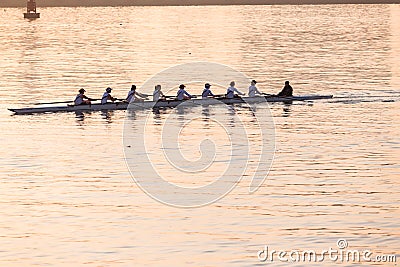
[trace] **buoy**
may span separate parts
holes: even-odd
[[[31,19],[41,18],[40,17],[40,13],[37,13],[36,10],[36,0],[27,0],[27,11],[28,12],[24,13],[24,18]]]

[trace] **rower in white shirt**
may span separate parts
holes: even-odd
[[[179,89],[177,93],[177,100],[186,100],[192,98],[193,96],[188,93],[184,88],[187,87],[183,84],[182,83],[179,87]]]
[[[147,97],[148,95],[140,93],[136,91],[136,85],[132,85],[130,91],[129,91],[127,96],[124,102],[130,103],[133,102],[139,102],[143,101],[148,98]]]
[[[162,101],[166,99],[165,95],[162,93],[161,89],[161,85],[156,85],[153,93],[153,101],[158,102],[156,101],[162,100]]]
[[[202,98],[208,98],[209,96],[214,97],[214,95],[211,91],[210,89],[211,85],[208,83],[206,83],[205,86],[205,88],[202,93]]]
[[[79,91],[79,95],[78,93],[74,101],[74,105],[91,105],[91,101],[90,101],[91,99],[86,96],[85,95],[86,90],[82,88]],[[84,100],[85,99],[87,100]]]
[[[257,83],[254,79],[253,81],[252,79],[251,84],[249,87],[249,89],[248,96],[250,97],[254,97],[257,95],[255,94],[261,95],[263,94],[259,91],[258,90],[256,86],[256,82]]]
[[[235,83],[233,80],[230,84],[230,86],[227,90],[226,98],[232,98],[237,97],[239,96],[235,95],[235,92],[240,95],[244,95],[244,93],[242,93],[235,88],[234,85],[235,87]]]
[[[101,99],[101,104],[106,104],[108,100],[111,100],[113,102],[118,99],[113,97],[112,96],[111,94],[112,88],[108,87],[104,93]]]

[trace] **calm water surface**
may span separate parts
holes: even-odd
[[[58,265],[63,266],[257,266],[267,265],[257,260],[257,252],[266,245],[275,250],[321,250],[335,247],[338,238],[345,238],[352,249],[369,249],[376,254],[397,254],[400,261],[399,193],[400,99],[400,5],[336,5],[332,6],[284,6],[53,8],[39,10],[43,18],[30,22],[22,19],[22,9],[5,9],[0,11],[0,108],[1,136],[0,266]],[[12,116],[7,107],[25,106],[36,102],[72,99],[78,88],[85,87],[91,97],[98,98],[106,86],[113,87],[115,96],[124,97],[131,83],[142,84],[153,75],[169,66],[193,61],[208,61],[226,64],[258,80],[260,89],[268,93],[278,92],[284,80],[291,80],[296,94],[327,93],[343,98],[303,103],[270,105],[276,129],[276,155],[268,178],[256,193],[248,194],[249,177],[245,177],[231,193],[216,203],[198,209],[178,209],[161,204],[144,194],[133,182],[125,163],[122,140],[125,111]],[[180,112],[187,116],[195,114],[207,119],[227,108],[215,106],[205,113],[201,106],[181,111],[175,109],[162,111],[151,120],[149,127],[155,131],[168,115]],[[187,129],[183,134],[184,141],[198,144],[199,136]],[[248,119],[245,107],[236,106],[231,113]],[[329,266],[337,264],[327,260],[323,263],[300,263],[296,266]],[[136,111],[134,119],[139,120],[147,115],[147,111]],[[200,120],[192,125],[200,134],[204,121]],[[175,178],[175,182],[191,183],[183,176]],[[217,132],[215,139],[224,141],[225,136]],[[191,87],[193,93],[201,93],[201,87]],[[369,264],[382,266],[396,266],[392,263]],[[214,87],[215,92],[222,93],[224,88]],[[233,121],[233,127],[240,127],[240,121]],[[287,266],[287,263],[275,262],[275,266]],[[150,92],[153,88],[143,88],[143,92]]]

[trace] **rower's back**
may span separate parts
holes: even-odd
[[[286,81],[285,84],[284,89],[283,87],[282,91],[277,95],[283,97],[293,96],[293,89],[289,83],[289,81]]]

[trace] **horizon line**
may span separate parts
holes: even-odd
[[[88,1],[80,0],[37,0],[37,7],[105,7],[109,6],[113,7],[122,6],[214,6],[247,5],[318,5],[341,4],[400,4],[400,0],[233,0],[229,1],[225,0],[190,0],[185,2],[174,0],[160,0],[155,3],[155,1],[143,0],[86,0]],[[2,0],[0,3],[0,8],[19,8],[26,7],[26,0]]]

